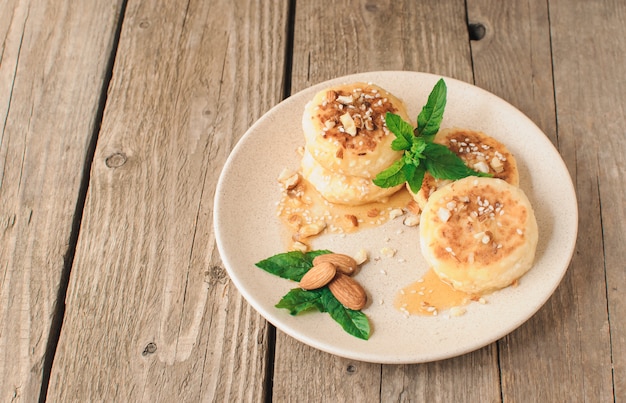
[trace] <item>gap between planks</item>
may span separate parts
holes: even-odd
[[[295,21],[296,13],[296,0],[289,0],[287,15],[286,34],[283,71],[282,90],[281,97],[283,101],[291,95],[291,88],[294,44]],[[273,384],[275,360],[276,348],[276,330],[275,326],[268,322],[267,335],[267,354],[264,392],[265,396],[264,401],[267,403],[273,402]]]
[[[59,340],[65,313],[65,300],[77,245],[90,178],[90,173],[100,129],[107,100],[108,89],[111,79],[121,32],[128,0],[123,0],[114,34],[112,48],[107,63],[104,80],[100,92],[100,97],[90,140],[84,160],[79,191],[72,222],[68,248],[64,256],[64,263],[56,299],[57,303],[54,309],[44,357],[42,380],[39,398],[40,403],[46,401],[51,372]]]

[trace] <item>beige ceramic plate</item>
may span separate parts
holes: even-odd
[[[445,77],[449,97],[441,128],[454,126],[482,131],[503,142],[517,158],[520,172],[520,185],[533,204],[539,225],[539,243],[534,266],[521,280],[519,285],[488,295],[486,304],[471,303],[462,317],[448,317],[444,312],[436,317],[405,316],[393,307],[393,301],[399,289],[417,280],[428,268],[420,254],[418,227],[406,228],[397,219],[381,227],[346,236],[324,235],[313,245],[315,249],[325,248],[336,252],[352,254],[365,247],[373,258],[380,255],[381,248],[388,246],[399,250],[393,258],[382,257],[377,263],[372,259],[362,267],[357,277],[368,291],[371,303],[362,311],[371,319],[372,335],[366,342],[349,335],[326,314],[312,313],[294,316],[274,306],[296,283],[269,274],[256,267],[255,263],[277,253],[286,252],[276,211],[280,190],[276,179],[284,167],[297,168],[300,162],[295,149],[305,143],[300,125],[304,105],[318,91],[331,84],[364,81],[377,84],[404,100],[412,118],[416,118],[439,76],[413,72],[372,72],[337,78],[299,92],[273,108],[252,126],[233,150],[220,176],[215,201],[215,228],[218,247],[224,264],[233,282],[249,303],[263,316],[280,330],[315,348],[351,359],[380,363],[418,363],[453,357],[482,347],[508,334],[527,320],[546,302],[561,280],[568,266],[574,249],[577,231],[577,202],[571,179],[559,154],[541,130],[522,113],[500,98],[469,84]]]

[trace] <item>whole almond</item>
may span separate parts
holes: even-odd
[[[355,259],[347,255],[334,253],[326,254],[319,255],[314,258],[313,263],[315,265],[325,262],[329,262],[335,266],[337,271],[349,275],[353,274],[355,272],[357,265]]]
[[[354,310],[359,310],[363,308],[367,301],[367,296],[365,291],[361,285],[352,278],[338,271],[334,279],[327,285],[331,292],[344,307]]]
[[[335,277],[336,273],[336,269],[334,265],[328,262],[324,262],[315,265],[300,279],[300,287],[305,290],[312,290],[320,288],[326,285]]]

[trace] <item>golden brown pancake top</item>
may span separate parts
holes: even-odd
[[[447,146],[464,161],[467,166],[472,167],[480,161],[485,161],[489,168],[489,172],[493,174],[493,177],[501,179],[513,184],[513,175],[517,175],[512,156],[501,143],[492,138],[470,130],[457,130],[449,132],[442,144]],[[497,171],[493,169],[492,162],[494,157],[500,166]]]
[[[487,265],[497,261],[506,256],[525,242],[524,234],[522,230],[525,226],[528,218],[528,212],[525,206],[516,202],[511,192],[498,190],[489,185],[477,188],[473,188],[464,194],[445,201],[441,208],[445,208],[451,213],[448,221],[438,226],[438,232],[435,236],[438,242],[434,247],[434,255],[441,260],[456,261],[460,263],[471,263]]]
[[[391,102],[389,94],[375,87],[363,84],[337,87],[328,90],[322,100],[315,109],[312,119],[318,119],[323,129],[322,136],[330,141],[337,141],[345,149],[360,155],[364,154],[375,149],[382,138],[389,133],[385,123],[385,113],[390,112],[395,113],[399,110]],[[346,113],[354,124],[354,130],[352,131],[344,125]],[[341,154],[336,157],[342,158]]]

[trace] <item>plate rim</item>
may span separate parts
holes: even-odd
[[[220,173],[216,188],[213,207],[213,227],[219,255],[232,282],[247,302],[266,320],[278,329],[297,340],[319,350],[342,357],[367,362],[385,364],[408,364],[430,362],[459,356],[477,350],[498,340],[514,331],[525,323],[541,309],[554,293],[562,281],[568,269],[575,250],[578,230],[578,207],[576,191],[569,171],[558,150],[541,129],[524,113],[502,98],[473,84],[449,77],[432,73],[397,70],[387,70],[385,71],[373,71],[344,75],[320,82],[302,89],[279,102],[262,115],[250,126],[232,149]],[[556,158],[551,163],[559,163],[559,168],[565,173],[568,180],[566,186],[573,198],[572,206],[573,240],[565,251],[566,261],[558,274],[558,280],[536,305],[535,309],[515,326],[511,328],[504,328],[497,332],[493,332],[479,344],[472,345],[442,354],[436,354],[420,359],[395,355],[386,357],[379,354],[352,353],[336,347],[331,343],[324,343],[291,327],[283,325],[278,318],[281,314],[267,310],[256,299],[243,284],[233,268],[229,256],[225,252],[226,248],[220,235],[221,216],[219,212],[223,204],[222,200],[226,174],[245,145],[248,138],[253,135],[258,127],[263,124],[263,120],[272,115],[287,103],[293,102],[307,93],[314,93],[326,87],[340,82],[357,81],[369,81],[368,76],[406,75],[426,77],[432,80],[442,78],[448,83],[452,83],[478,93],[507,108],[516,114],[543,136],[545,141],[541,146],[551,147],[550,151]]]

